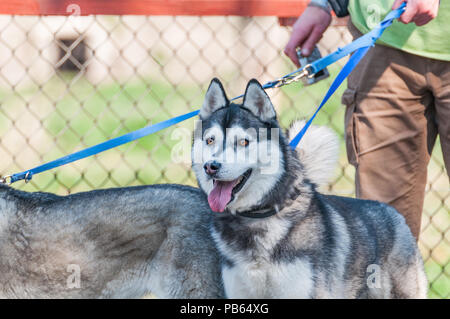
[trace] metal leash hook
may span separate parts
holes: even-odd
[[[0,177],[0,184],[9,185],[11,185],[13,182],[13,176],[11,175],[5,175],[7,176]],[[24,179],[25,183],[27,183],[32,179],[32,175],[30,171],[28,171],[23,179]]]
[[[311,66],[310,65],[306,65],[305,67],[292,73],[267,83],[262,87],[267,88],[278,88],[285,85],[301,80],[304,77],[309,77],[314,76],[307,68]]]
[[[10,175],[5,175],[7,176],[0,177],[0,184],[10,185],[12,184],[11,180],[12,176]],[[9,182],[8,180],[9,178]]]
[[[274,80],[267,82],[263,85],[262,84],[263,89],[278,88],[285,85],[289,84],[293,82],[296,82],[306,76],[307,78],[314,77],[314,75],[311,71],[307,69],[312,65],[309,64],[289,74]],[[244,97],[244,94],[242,94],[230,99],[229,101],[233,101],[240,98]]]
[[[290,84],[294,82],[300,81],[302,78],[307,76],[308,77],[310,76],[308,71],[305,69],[300,72],[300,73],[286,77],[280,78],[278,82],[274,87],[274,88],[278,88],[282,86]]]

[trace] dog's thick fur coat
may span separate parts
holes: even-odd
[[[421,258],[414,239],[400,214],[391,207],[381,203],[321,194],[316,190],[331,174],[338,151],[334,136],[327,129],[311,127],[299,146],[299,155],[291,149],[282,133],[277,140],[274,135],[268,134],[268,141],[246,133],[246,129],[279,129],[275,111],[270,101],[257,81],[249,82],[242,105],[230,104],[220,83],[213,79],[200,114],[203,125],[194,139],[193,156],[206,157],[204,162],[192,161],[201,189],[178,185],[159,185],[100,190],[66,196],[58,196],[41,192],[27,193],[0,184],[0,298],[138,298],[151,291],[160,298],[219,298],[224,296],[246,298],[425,298],[427,285]],[[250,165],[220,162],[218,153],[204,148],[206,136],[210,142],[225,145],[231,151],[244,153],[256,145],[276,150],[270,154],[278,165],[266,167],[258,160]],[[276,215],[261,219],[242,217],[239,212],[256,212],[275,208]],[[238,183],[244,186],[231,194],[230,185],[237,188]],[[224,212],[212,213],[208,201],[214,210]]]
[[[324,183],[333,171],[338,149],[336,139],[328,129],[311,126],[299,146],[299,154],[290,147],[282,132],[277,139],[263,140],[245,132],[250,128],[271,130],[279,128],[271,101],[256,80],[249,81],[242,106],[230,103],[219,81],[214,79],[207,93],[201,113],[203,134],[194,139],[193,155],[203,153],[204,162],[192,164],[200,186],[208,196],[212,209],[217,211],[211,231],[222,257],[222,276],[227,297],[234,298],[426,298],[427,283],[420,254],[415,241],[404,219],[394,208],[379,202],[327,195],[317,192],[318,185]],[[279,149],[271,155],[279,165],[277,170],[265,174],[259,172],[261,162],[241,163],[230,163],[225,159],[237,157],[247,149],[255,149],[258,144],[265,149],[269,144]],[[267,209],[278,211],[273,216],[262,218],[248,218],[249,213],[255,215]],[[221,156],[225,152],[231,152],[237,156]],[[236,147],[236,134],[238,141],[247,140]],[[215,144],[225,146],[211,151]],[[296,124],[296,133],[302,124]]]
[[[139,298],[150,292],[161,298],[223,298],[218,257],[208,230],[211,214],[204,195],[196,188],[177,185],[159,185],[100,190],[66,196],[58,196],[46,193],[26,193],[0,184],[0,298]]]

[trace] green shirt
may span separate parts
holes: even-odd
[[[440,6],[438,16],[427,24],[418,28],[413,22],[406,25],[398,21],[394,21],[392,25],[386,29],[377,43],[383,44],[389,46],[417,55],[438,60],[450,61],[450,0],[442,0]],[[391,9],[394,0],[350,0],[348,7],[351,17],[353,23],[360,32],[366,33],[374,27]]]

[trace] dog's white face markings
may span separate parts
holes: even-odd
[[[226,140],[225,147],[221,161],[222,166],[218,173],[217,178],[225,180],[233,180],[238,178],[248,170],[257,168],[257,147],[258,149],[256,131],[255,129],[244,130],[242,127],[232,127],[226,129]]]
[[[224,136],[224,129],[215,123],[211,128],[205,130],[203,138],[198,137],[194,140],[193,153],[193,168],[196,174],[201,188],[209,195],[213,188],[213,179],[207,175],[203,168],[204,164],[210,161],[215,161],[221,164],[221,167],[214,178],[220,180],[231,181],[237,179],[250,169],[257,169],[257,141],[256,130],[252,129],[246,130],[240,127],[225,128],[225,132],[226,136]],[[213,141],[209,145],[206,141]],[[197,154],[201,154],[200,158]]]
[[[258,132],[253,128],[246,129],[236,126],[225,128],[225,137],[222,127],[216,124],[204,132],[203,137],[199,136],[195,137],[193,147],[193,167],[201,187],[208,196],[213,188],[213,179],[208,176],[202,167],[209,161],[215,161],[220,163],[221,167],[214,179],[230,181],[238,178],[251,169],[252,173],[240,191],[234,194],[234,198],[227,206],[231,212],[238,210],[244,210],[261,202],[265,194],[270,191],[281,177],[283,161],[279,146],[279,129],[272,129],[272,139],[266,139],[267,132]],[[205,142],[209,140],[213,142],[209,145]],[[258,134],[260,134],[260,139],[258,142]]]
[[[218,123],[205,131],[204,136],[201,142],[202,150],[201,149],[202,157],[202,162],[203,164],[209,161],[214,160],[221,162],[221,158],[223,155],[223,141],[225,137],[221,128]],[[213,142],[209,145],[205,142],[210,138]]]
[[[207,130],[205,130],[204,137],[200,136],[195,136],[192,151],[192,158],[193,160],[192,167],[197,177],[200,186],[205,192],[208,195],[211,191],[213,187],[213,181],[205,172],[203,167],[206,162],[217,159],[221,156],[222,152],[222,148],[224,136],[221,128],[217,123]],[[214,142],[213,145],[207,145],[205,141],[209,138],[214,138]]]
[[[240,192],[236,194],[235,199],[229,203],[228,208],[232,211],[243,211],[262,202],[265,196],[276,184],[280,180],[283,173],[284,161],[278,145],[278,140],[271,140],[263,139],[258,142],[257,148],[256,163],[253,165],[257,168],[252,170],[252,173],[249,179]]]

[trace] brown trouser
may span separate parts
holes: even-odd
[[[377,44],[359,64],[349,76],[348,87],[343,96],[342,101],[347,106],[345,119],[346,131],[346,143],[349,162],[356,167],[356,197],[381,201],[394,206],[405,218],[416,238],[419,236],[425,189],[427,178],[427,167],[436,138],[439,133],[447,174],[450,170],[450,62],[429,59]],[[354,26],[350,25],[350,31],[354,37],[362,36]]]

